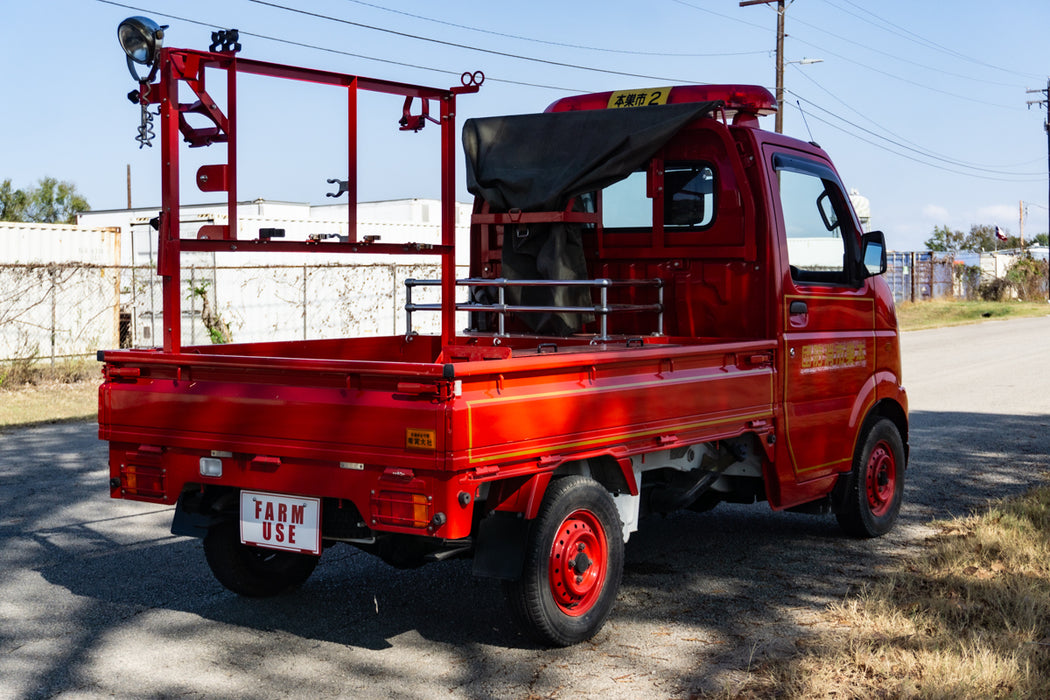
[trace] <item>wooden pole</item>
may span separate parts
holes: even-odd
[[[769,4],[776,3],[778,16],[777,25],[776,56],[776,88],[777,112],[775,118],[775,133],[783,133],[784,91],[784,48],[785,28],[786,0],[741,0],[738,6],[743,7],[761,4]]]

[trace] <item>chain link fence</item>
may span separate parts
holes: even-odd
[[[49,361],[52,365],[60,361],[94,355],[95,349],[119,342],[120,308],[120,270],[113,267],[79,264],[29,264],[0,264],[0,320],[0,361]]]
[[[954,257],[947,255],[927,252],[891,252],[887,254],[888,267],[885,278],[893,293],[896,302],[909,301],[920,301],[957,296],[954,277]]]
[[[906,301],[917,302],[935,299],[986,300],[998,301],[1014,298],[1025,300],[1046,300],[1048,284],[1046,259],[1035,259],[1018,251],[1004,251],[954,254],[925,252],[891,252],[887,254],[888,268],[885,277],[898,303]]]
[[[294,265],[223,266],[203,258],[183,265],[181,281],[183,345],[195,345],[216,342],[253,342],[399,334],[405,332],[405,279],[438,279],[441,267],[435,263],[367,264],[318,263]],[[162,282],[152,266],[111,266],[76,264],[1,264],[0,273],[0,361],[33,362],[93,358],[99,349],[159,346],[162,338]],[[439,329],[438,314],[424,314],[413,320],[419,333],[436,333]],[[416,291],[420,304],[441,301],[438,287]],[[465,277],[466,268],[457,271]]]
[[[438,279],[441,270],[437,262],[264,264],[235,266],[218,264],[212,254],[185,255],[182,276],[182,344],[195,345],[216,342],[252,342],[401,334],[405,332],[405,279]],[[59,362],[94,357],[98,349],[157,346],[162,338],[162,284],[152,265],[130,266],[32,263],[0,265],[0,362]],[[890,252],[886,277],[897,302],[949,298],[978,299],[982,286],[1005,275],[1011,263],[1002,256],[995,258],[956,259],[948,254],[924,252]],[[438,314],[421,314],[412,321],[420,333],[438,333]],[[423,304],[440,302],[439,287],[417,288],[413,301]],[[1046,295],[1045,273],[1036,294]],[[467,268],[460,267],[456,276],[467,277]],[[466,317],[462,314],[457,327],[466,327]]]

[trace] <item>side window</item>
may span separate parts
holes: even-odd
[[[633,173],[625,179],[606,187],[602,193],[602,223],[605,228],[652,228],[652,201],[647,195],[647,174],[643,171]]]
[[[851,264],[850,227],[841,225],[842,220],[848,221],[837,199],[840,191],[836,182],[815,172],[811,173],[799,168],[779,167],[777,171],[789,262],[793,279],[802,282],[842,284],[851,282]]]

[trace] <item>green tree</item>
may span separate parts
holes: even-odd
[[[977,252],[1016,248],[1022,247],[1019,238],[1008,233],[1005,241],[998,239],[995,233],[996,226],[984,224],[972,226],[962,245],[962,250]]]
[[[16,190],[12,188],[11,180],[7,179],[0,183],[0,221],[28,221],[29,197],[23,190]]]
[[[75,223],[77,212],[87,211],[91,209],[85,198],[78,193],[75,184],[50,177],[43,177],[35,187],[27,190],[13,189],[10,179],[0,182],[0,220],[45,223]]]
[[[966,237],[961,231],[953,231],[946,225],[935,228],[932,236],[926,240],[924,244],[928,250],[935,252],[949,252],[954,256],[962,249],[962,245]]]

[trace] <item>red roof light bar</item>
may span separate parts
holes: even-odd
[[[737,113],[745,113],[761,116],[773,114],[777,111],[777,103],[773,94],[763,86],[734,84],[731,85],[689,85],[660,88],[641,89],[634,91],[613,91],[574,96],[559,99],[547,107],[546,112],[562,112],[584,110],[605,109],[615,105],[610,104],[614,95],[635,93],[640,97],[648,97],[651,101],[640,100],[634,104],[675,104],[710,101],[724,101],[727,116],[731,117]]]

